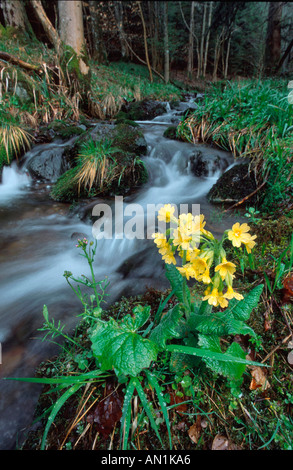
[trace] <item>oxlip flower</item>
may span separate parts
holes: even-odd
[[[223,258],[221,263],[215,267],[215,272],[219,272],[220,275],[222,279],[228,281],[227,283],[231,284],[231,280],[233,279],[235,270],[236,270],[236,265],[233,263],[226,260],[228,259],[224,258]]]
[[[247,233],[250,229],[250,227],[245,223],[241,224],[238,222],[232,226],[232,230],[228,231],[228,239],[232,242],[233,246],[240,248],[241,244],[242,243],[246,243],[250,241],[251,235]]]
[[[227,289],[227,291],[224,295],[225,298],[228,299],[236,298],[238,300],[242,300],[244,297],[240,294],[234,290],[233,289],[232,285],[229,285]]]
[[[165,221],[168,223],[170,222],[175,210],[175,206],[174,208],[171,204],[166,204],[159,210],[158,215],[158,220],[161,221]]]

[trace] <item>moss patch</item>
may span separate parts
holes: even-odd
[[[112,135],[113,137],[113,145],[123,150],[123,151],[138,155],[145,155],[147,151],[147,144],[145,139],[141,130],[130,125],[125,123],[120,123],[116,125],[116,126]]]
[[[207,197],[210,202],[215,203],[219,203],[235,201],[236,202],[242,199],[252,193],[257,188],[254,180],[253,175],[249,174],[249,167],[247,163],[242,163],[233,167],[222,175],[208,193]],[[249,199],[249,205],[254,204],[255,198],[253,197]]]

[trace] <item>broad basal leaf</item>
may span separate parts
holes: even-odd
[[[238,320],[234,318],[232,313],[227,311],[223,312],[218,312],[207,315],[192,314],[188,321],[188,326],[191,331],[197,331],[203,334],[208,335],[216,335],[220,336],[229,335],[244,334],[244,335],[248,334],[253,337],[255,336],[255,332],[247,325],[242,321]]]
[[[229,306],[226,310],[227,313],[230,312],[232,313],[234,318],[242,321],[246,321],[248,320],[253,309],[257,307],[263,288],[263,283],[253,289],[245,296],[243,300],[239,301],[232,299],[230,302]]]
[[[181,321],[182,315],[179,304],[178,304],[167,312],[162,318],[159,324],[155,327],[151,333],[150,338],[160,349],[164,349],[167,340],[174,338],[180,338],[184,326]]]
[[[183,303],[184,301],[183,286],[183,282],[187,282],[182,277],[180,273],[174,265],[170,265],[166,264],[165,267],[165,272],[166,276],[169,281],[175,296],[177,297],[179,301]],[[187,293],[190,297],[190,294],[189,289],[186,289]]]
[[[203,359],[208,367],[218,374],[220,374],[233,380],[239,380],[242,376],[246,368],[245,361],[246,354],[245,353],[238,343],[234,342],[228,347],[225,353],[222,353],[222,360],[218,360],[218,354],[221,353],[221,348],[219,338],[212,336],[199,335],[199,339],[198,343],[203,349],[214,353],[214,357],[212,357],[212,353],[209,357],[204,357]]]
[[[112,318],[106,322],[101,320],[97,320],[97,325],[91,336],[92,348],[95,357],[100,361],[102,370],[109,370],[114,368],[116,375],[127,375],[134,376],[138,375],[141,370],[148,367],[152,361],[156,359],[158,350],[155,344],[151,341],[144,338],[136,332],[147,320],[149,313],[149,309],[138,308],[134,317],[130,315],[126,315],[122,321],[118,323]]]

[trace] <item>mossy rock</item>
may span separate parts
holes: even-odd
[[[157,101],[149,100],[142,100],[140,101],[132,102],[123,107],[121,111],[117,114],[116,118],[119,120],[120,119],[135,121],[151,120],[160,115],[166,113],[167,109],[165,104],[161,102]]]
[[[84,133],[86,131],[86,127],[77,125],[69,124],[63,121],[55,120],[56,121],[52,121],[48,126],[48,129],[53,131],[56,135],[66,139],[76,135],[80,135]]]
[[[116,177],[107,185],[105,185],[103,189],[94,184],[90,191],[86,189],[79,188],[76,176],[79,170],[79,166],[78,165],[70,169],[60,176],[52,188],[50,195],[53,200],[60,202],[69,202],[71,203],[80,199],[93,198],[91,197],[102,196],[107,197],[117,195],[125,195],[129,193],[147,182],[148,178],[148,174],[146,168],[143,163],[136,155],[121,151],[120,151],[113,155],[116,162]]]
[[[170,126],[164,131],[163,136],[166,138],[173,140],[182,140],[178,137],[177,132],[177,127],[175,126]]]
[[[225,172],[212,187],[207,196],[208,200],[212,203],[238,202],[253,192],[256,188],[256,183],[254,177],[249,171],[249,163],[240,163]],[[252,205],[255,201],[255,197],[251,197],[249,200],[249,205]]]
[[[140,129],[124,123],[117,124],[117,125],[106,123],[98,123],[95,128],[85,132],[79,136],[72,146],[65,149],[63,155],[70,163],[74,167],[65,172],[56,182],[51,191],[51,196],[55,201],[72,202],[82,198],[86,198],[98,196],[102,196],[125,195],[148,181],[148,173],[141,159],[138,157],[147,153],[147,143]],[[90,192],[84,189],[83,193],[79,193],[76,178],[78,167],[78,157],[81,149],[81,145],[86,143],[90,139],[97,141],[108,139],[112,141],[112,146],[118,150],[110,156],[116,164],[115,171],[115,176],[109,184],[106,184],[103,189],[93,186]]]
[[[120,123],[116,125],[112,135],[113,142],[113,146],[117,147],[122,150],[129,153],[139,155],[146,155],[147,151],[147,143],[141,130],[130,125],[125,123]]]
[[[50,195],[55,201],[64,202],[72,202],[79,197],[78,190],[78,184],[75,178],[77,174],[78,167],[74,167],[65,172],[63,175],[61,175],[53,186]]]
[[[127,114],[123,112],[120,112],[118,117],[117,118],[115,122],[115,124],[121,124],[121,123],[129,125],[133,127],[139,127],[139,124],[132,120],[128,119]]]

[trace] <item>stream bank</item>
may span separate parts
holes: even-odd
[[[80,306],[73,296],[62,275],[66,269],[78,275],[87,274],[86,267],[75,246],[77,237],[81,234],[91,239],[93,220],[88,216],[96,199],[88,200],[89,210],[82,206],[82,221],[78,210],[69,210],[70,204],[53,201],[49,196],[52,187],[50,183],[33,180],[27,173],[24,165],[21,170],[13,166],[5,171],[0,189],[1,249],[0,261],[1,265],[1,324],[0,331],[2,347],[1,377],[31,377],[40,362],[58,351],[55,345],[40,341],[41,333],[37,331],[42,325],[42,308],[45,303],[56,322],[60,320],[70,332],[77,322]],[[125,208],[134,203],[142,207],[145,215],[148,204],[200,205],[200,212],[204,213],[210,230],[219,235],[237,220],[232,217],[223,215],[220,209],[214,208],[207,200],[207,194],[220,175],[235,163],[231,154],[203,145],[195,145],[164,137],[165,130],[179,120],[189,103],[179,103],[176,109],[167,108],[166,113],[151,120],[137,121],[147,143],[147,151],[143,160],[148,172],[148,181],[134,193],[124,197]],[[110,281],[109,294],[109,304],[125,295],[136,295],[145,291],[146,287],[166,288],[160,257],[149,239],[117,238],[99,240],[95,268],[96,277],[101,280],[107,276]],[[23,382],[2,381],[1,388],[0,449],[11,449],[21,442],[26,432],[26,426],[30,424],[40,387]],[[41,144],[24,157],[24,163],[36,152],[48,151],[48,144]],[[50,151],[57,154],[64,142],[57,141],[50,144]],[[195,174],[197,160],[204,169],[204,173]],[[113,205],[111,198],[106,202]]]

